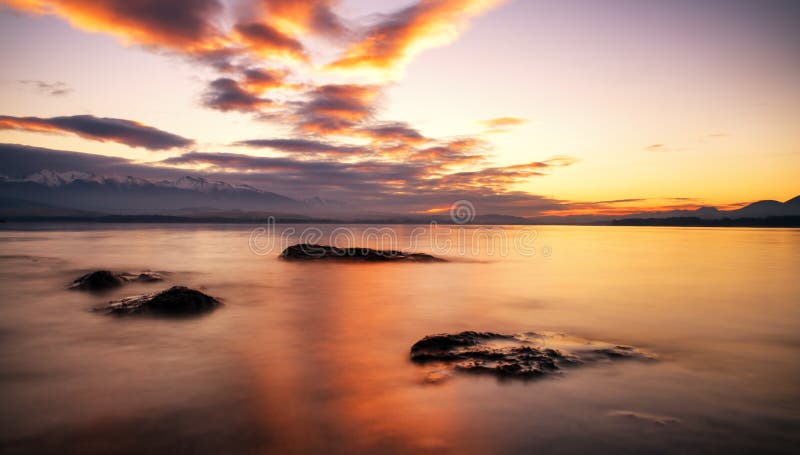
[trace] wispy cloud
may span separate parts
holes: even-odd
[[[50,82],[39,80],[19,80],[18,83],[32,87],[42,93],[53,96],[63,96],[72,92],[73,90],[68,84],[58,81]]]
[[[669,146],[668,144],[656,143],[644,147],[644,151],[655,152],[669,152],[682,151],[686,150],[686,148]]]
[[[527,119],[516,117],[496,117],[478,122],[485,127],[487,131],[493,133],[506,132],[510,130],[510,128],[522,125],[528,122]]]
[[[332,155],[336,156],[347,155],[359,155],[367,153],[367,149],[358,146],[338,145],[314,140],[302,139],[253,139],[238,142],[234,144],[254,148],[267,148],[286,153],[307,155]]]
[[[488,10],[502,2],[497,0],[421,0],[413,5],[382,17],[380,21],[366,30],[361,39],[351,44],[341,57],[327,66],[332,69],[375,69],[385,71],[391,71],[397,69],[417,54],[426,49],[450,43],[458,37],[468,24],[469,19]]]

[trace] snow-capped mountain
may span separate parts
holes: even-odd
[[[154,184],[161,186],[202,192],[221,191],[240,191],[265,192],[249,185],[237,184],[233,184],[217,181],[210,181],[202,177],[190,176],[185,176],[173,181],[166,180],[157,182]]]
[[[164,180],[156,181],[128,176],[100,176],[78,171],[68,171],[60,172],[44,169],[20,179],[14,179],[6,177],[2,180],[8,182],[26,182],[35,183],[51,187],[57,187],[79,182],[87,183],[112,184],[131,186],[152,186],[166,188],[171,188],[202,192],[225,191],[247,191],[257,193],[266,193],[262,190],[248,185],[232,184],[219,181],[210,181],[204,178],[195,176],[184,176],[174,180]]]
[[[214,208],[225,210],[275,211],[301,211],[308,206],[304,203],[281,195],[250,186],[209,180],[198,176],[186,176],[173,180],[152,180],[128,176],[102,176],[76,171],[55,171],[44,169],[21,178],[0,177],[0,197],[17,199],[67,208],[99,212],[123,214],[154,214],[181,209],[190,209],[194,207]]]
[[[67,184],[77,180],[92,181],[97,181],[98,177],[87,173],[76,171],[57,172],[45,169],[21,179],[21,181],[41,184],[50,187],[55,187]],[[14,180],[8,179],[6,181],[12,181]]]

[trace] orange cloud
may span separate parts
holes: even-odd
[[[347,30],[332,8],[337,2],[329,0],[262,0],[261,3],[266,11],[268,20],[285,33],[296,35],[308,33],[316,33],[335,36],[340,35]]]
[[[510,127],[518,126],[527,123],[527,119],[520,118],[516,117],[499,117],[486,120],[479,122],[488,129],[488,132],[507,132]]]
[[[389,15],[368,30],[362,39],[350,45],[341,58],[329,64],[328,69],[364,69],[393,70],[423,50],[447,44],[455,40],[466,27],[470,18],[480,14],[499,4],[503,0],[420,0],[418,3]]]
[[[515,165],[485,168],[475,171],[461,172],[444,175],[440,178],[438,183],[441,188],[464,190],[478,188],[486,189],[498,193],[507,192],[510,185],[520,183],[532,177],[547,175],[545,171],[551,168],[568,166],[578,161],[574,158],[563,156],[559,156],[547,160]]]
[[[431,147],[415,150],[407,158],[413,162],[422,162],[427,163],[427,171],[432,175],[442,172],[449,168],[477,163],[486,160],[486,145],[482,140],[475,138],[459,138],[453,140],[447,141]]]
[[[214,18],[223,10],[222,3],[218,0],[136,0],[0,0],[13,8],[37,14],[51,14],[65,18],[75,27],[86,31],[107,33],[118,37],[127,43],[133,43],[168,48],[197,54],[224,47],[225,41],[220,31],[213,23]]]

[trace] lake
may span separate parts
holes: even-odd
[[[800,229],[519,226],[355,226],[135,225],[8,225],[0,231],[0,453],[138,453],[151,452],[266,453],[798,453],[800,435]],[[656,361],[603,362],[528,381],[460,373],[435,384],[427,380],[430,368],[409,361],[409,347],[426,335],[467,330],[516,333],[545,331],[633,346],[658,356]],[[221,299],[225,306],[205,316],[193,318],[114,317],[91,311],[95,306],[120,297],[160,290],[174,284],[185,284]],[[300,240],[410,249],[446,257],[446,263],[295,263],[278,259],[282,247]],[[65,290],[74,278],[94,269],[168,271],[166,283],[132,284],[103,295]]]

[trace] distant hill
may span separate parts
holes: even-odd
[[[785,202],[770,200],[758,201],[736,210],[722,211],[712,207],[706,207],[691,211],[677,211],[654,213],[643,213],[616,218],[610,223],[614,225],[637,226],[687,226],[730,227],[800,227],[800,195]]]
[[[776,228],[780,227],[789,228],[800,227],[800,216],[769,216],[765,217],[748,217],[736,218],[704,219],[696,217],[654,218],[639,218],[614,220],[611,224],[618,226],[665,226],[688,227],[771,227]]]
[[[755,202],[736,210],[719,210],[713,207],[704,207],[693,210],[680,210],[660,212],[649,212],[633,214],[617,217],[619,219],[642,218],[665,218],[694,217],[702,219],[745,218],[758,218],[772,216],[800,216],[800,195],[783,203],[775,200],[764,200]]]

